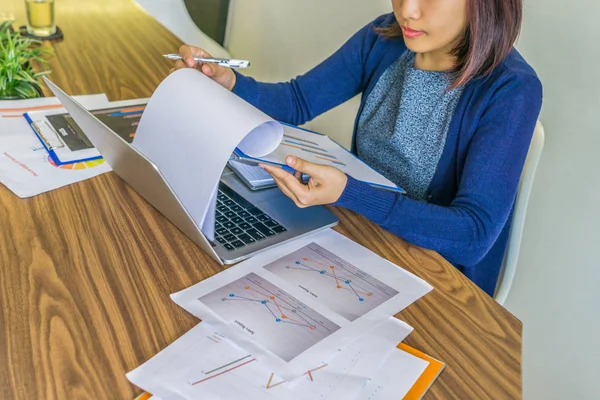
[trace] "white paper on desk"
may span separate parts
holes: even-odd
[[[374,378],[364,386],[356,398],[363,400],[393,400],[402,399],[416,382],[429,364],[426,360],[421,359],[397,348],[386,360],[375,373]]]
[[[64,108],[57,109],[30,111],[26,114],[37,127],[49,145],[53,146],[56,157],[63,163],[102,156],[89,140]],[[87,108],[99,119],[118,135],[128,142],[132,141],[140,118],[148,98],[141,98],[111,102],[109,105],[104,104],[100,107]]]
[[[158,167],[198,226],[203,226],[203,232],[211,241],[214,236],[214,224],[204,223],[207,212],[215,200],[214,196],[223,170],[236,145],[249,154],[261,156],[274,150],[282,138],[282,126],[196,69],[181,69],[168,76],[154,92],[142,116],[133,144],[140,151]]]
[[[130,381],[150,393],[163,399],[176,400],[236,399],[243,398],[260,400],[265,399],[283,400],[292,399],[300,400],[353,398],[391,354],[396,351],[395,345],[407,336],[413,328],[394,318],[390,319],[375,327],[345,348],[338,351],[335,356],[316,365],[297,380],[288,382],[265,369],[257,359],[214,330],[210,325],[204,322],[199,324],[151,359],[126,375]]]
[[[0,182],[19,197],[24,198],[33,196],[93,177],[109,171],[110,167],[103,160],[80,163],[58,167],[52,163],[46,151],[23,116],[24,112],[50,108],[62,108],[60,102],[54,97],[11,101],[0,101]],[[100,108],[110,104],[104,94],[93,95],[75,96],[76,100],[88,108]]]
[[[324,358],[332,355],[335,349],[346,346],[373,326],[384,321],[409,305],[432,289],[426,282],[334,231],[328,230],[294,241],[260,254],[172,296],[174,301],[191,313],[209,323],[237,344],[260,359],[270,369],[276,371],[286,379],[293,379]]]

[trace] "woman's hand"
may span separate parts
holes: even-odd
[[[261,164],[261,167],[269,172],[281,190],[289,197],[293,200],[298,207],[303,208],[315,205],[330,204],[336,202],[342,194],[347,184],[347,175],[335,167],[311,163],[293,156],[286,157],[286,164],[297,172],[293,175],[278,167]],[[302,173],[309,175],[310,179],[307,184],[302,184]]]
[[[200,63],[194,60],[194,57],[212,58],[212,56],[202,49],[200,48],[187,45],[182,45],[179,50],[179,54],[184,58],[176,62],[175,67],[170,70],[170,73],[182,68],[196,68],[228,90],[232,90],[236,82],[236,75],[230,68],[224,67],[214,63]]]

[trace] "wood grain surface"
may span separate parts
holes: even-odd
[[[131,399],[141,391],[126,380],[125,374],[158,352],[199,322],[171,301],[168,296],[218,272],[222,269],[112,172],[95,178],[28,199],[20,199],[0,185],[0,399]],[[435,290],[397,315],[415,328],[407,343],[447,363],[447,367],[427,394],[425,399],[521,399],[521,323],[464,277],[438,254],[410,245],[349,211],[336,209],[341,222],[336,230],[428,281]],[[130,0],[107,0],[99,1],[57,0],[57,23],[65,33],[64,41],[45,44],[54,48],[55,56],[51,59],[52,79],[70,94],[106,93],[111,101],[149,96],[173,64],[159,55],[177,50],[181,42]],[[17,14],[17,24],[24,24],[24,1],[4,0]]]

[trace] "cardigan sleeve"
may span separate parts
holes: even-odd
[[[350,38],[341,48],[320,64],[305,74],[297,77],[288,82],[276,83],[261,83],[236,71],[236,82],[233,92],[274,119],[294,125],[300,125],[337,106],[350,99],[363,90],[364,70],[368,52],[378,37],[375,27],[386,23],[390,19],[390,15],[384,15],[364,27]]]
[[[341,206],[362,214],[391,232],[416,245],[437,251],[452,263],[465,266],[475,265],[484,257],[497,239],[511,212],[516,195],[520,178],[536,122],[541,108],[542,94],[541,84],[536,75],[522,75],[511,77],[496,88],[489,103],[480,118],[468,150],[456,197],[448,206],[420,202],[399,194],[375,188],[350,178],[341,197],[334,205]]]

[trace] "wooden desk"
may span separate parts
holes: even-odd
[[[221,268],[114,174],[108,174],[29,199],[19,199],[0,184],[0,399],[130,399],[141,391],[126,380],[125,374],[158,352],[199,322],[171,301],[169,295],[219,272]],[[397,316],[416,328],[406,342],[447,363],[447,368],[428,393],[425,399],[513,399],[521,397],[521,323],[476,287],[436,253],[411,246],[360,217],[343,210],[336,210],[341,222],[337,230],[393,262],[422,277],[435,287],[434,291]],[[180,44],[178,40],[130,0],[110,0],[83,2],[76,0],[56,1],[58,23],[65,33],[65,41],[53,44],[56,56],[51,60],[52,79],[70,94],[106,93],[112,101],[149,96],[171,66],[160,54],[176,51]],[[23,23],[23,0],[9,0],[14,6],[19,22]]]

